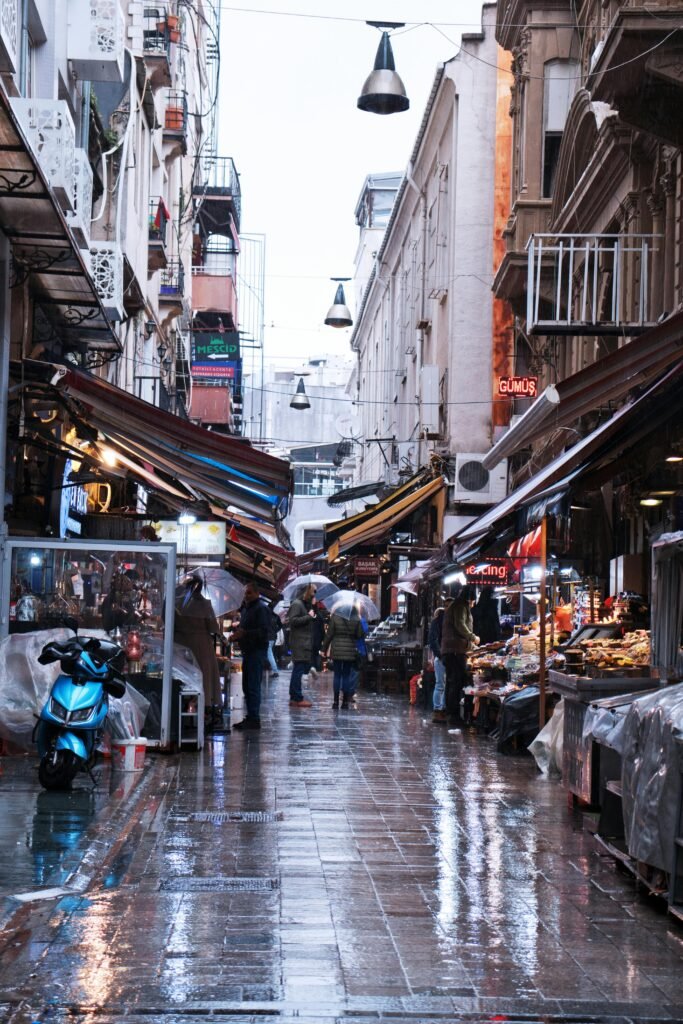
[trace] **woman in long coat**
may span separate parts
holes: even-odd
[[[176,643],[188,647],[194,655],[202,671],[206,710],[209,723],[216,725],[221,715],[222,703],[221,684],[218,663],[215,650],[215,636],[220,633],[220,628],[215,616],[211,602],[201,595],[202,585],[201,578],[192,576],[185,581],[184,591],[176,602],[174,629],[174,639]]]

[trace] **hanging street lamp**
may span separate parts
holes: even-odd
[[[402,81],[396,70],[389,34],[386,30],[403,27],[403,23],[366,21],[368,25],[383,30],[376,56],[373,70],[364,83],[357,105],[359,109],[378,114],[385,115],[407,110],[410,104]]]
[[[290,401],[290,408],[298,410],[305,410],[310,408],[310,402],[306,394],[303,377],[300,377],[296,390]]]
[[[351,327],[353,323],[349,309],[346,304],[343,286],[343,282],[350,280],[349,278],[331,278],[332,281],[338,282],[338,285],[333,303],[328,312],[324,322],[328,326],[339,328]]]

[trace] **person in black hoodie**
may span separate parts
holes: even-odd
[[[246,585],[243,606],[241,610],[239,626],[231,633],[231,639],[239,644],[242,654],[243,691],[245,695],[247,716],[233,727],[238,730],[260,729],[260,707],[263,666],[268,650],[268,610],[260,598],[258,586],[253,582]]]
[[[491,643],[501,639],[501,628],[496,600],[491,586],[483,586],[479,598],[472,610],[473,629],[480,639],[481,644]]]

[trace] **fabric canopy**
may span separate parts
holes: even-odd
[[[358,545],[367,543],[387,533],[395,525],[414,512],[425,503],[441,495],[442,499],[445,494],[445,482],[443,476],[434,477],[424,473],[415,477],[372,508],[348,519],[329,524],[325,528],[325,538],[328,550],[328,558],[331,563],[340,553]]]
[[[567,490],[602,466],[609,464],[644,437],[660,428],[667,420],[679,415],[680,403],[679,394],[683,372],[683,360],[639,398],[621,408],[608,420],[572,447],[560,455],[505,498],[452,537],[451,542],[455,545],[454,556],[460,561],[482,548],[494,534],[500,536],[504,521],[520,510],[534,503],[539,503],[539,509],[548,500]]]
[[[218,501],[253,515],[272,520],[276,513],[285,515],[293,477],[289,463],[261,452],[239,439],[206,430],[137,398],[99,378],[69,367],[60,381],[60,388],[78,402],[85,422],[99,430],[126,458],[149,463],[157,471],[214,501]]]
[[[489,469],[504,457],[559,428],[574,425],[579,418],[611,401],[621,399],[632,390],[647,384],[681,358],[683,351],[683,311],[679,311],[627,344],[554,385],[560,402],[556,405],[547,405],[545,413],[532,419],[523,416],[516,425],[510,428],[486,457]]]

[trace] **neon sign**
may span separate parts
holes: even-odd
[[[523,397],[536,398],[538,394],[538,378],[533,376],[509,376],[499,378],[499,395],[509,397]]]

